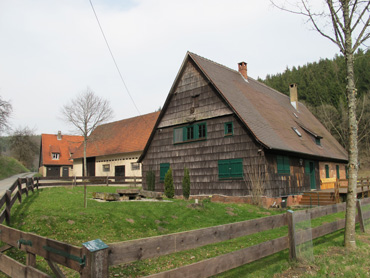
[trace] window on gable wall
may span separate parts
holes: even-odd
[[[231,122],[227,122],[226,124],[225,122],[224,129],[224,134],[225,136],[229,136],[233,135],[233,123]]]
[[[52,153],[52,159],[55,160],[59,160],[60,154],[58,153]]]
[[[207,132],[206,123],[198,123],[200,124],[195,124],[187,126],[176,128],[174,130],[174,144],[181,143],[197,141],[206,139],[207,135]]]

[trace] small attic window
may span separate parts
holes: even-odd
[[[300,137],[302,137],[302,135],[298,130],[296,127],[292,127],[292,128],[296,134]]]
[[[52,160],[59,160],[60,154],[58,153],[52,153]]]
[[[321,138],[317,137],[315,137],[315,141],[316,145],[321,146]]]

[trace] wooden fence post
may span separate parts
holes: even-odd
[[[10,190],[6,190],[5,197],[5,201],[6,205],[5,210],[6,214],[5,212],[5,217],[7,225],[10,225],[10,221],[11,213],[10,215],[11,205],[11,192]]]
[[[356,204],[358,212],[358,216],[360,225],[361,232],[363,232],[364,234],[365,230],[364,220],[363,216],[361,204],[361,200],[357,200]]]
[[[22,186],[21,181],[22,180],[18,179],[18,187],[17,196],[20,204],[22,201]]]
[[[288,231],[289,247],[289,251],[290,259],[292,260],[296,260],[297,258],[295,234],[295,225],[294,212],[290,210],[288,210],[286,214],[287,215]]]
[[[110,185],[109,184],[108,174],[106,177],[106,186]]]
[[[81,274],[81,278],[102,278],[109,277],[108,246],[104,242],[99,239],[83,243],[83,252],[86,257],[86,264]]]

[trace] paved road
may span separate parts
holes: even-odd
[[[19,178],[31,177],[36,173],[34,172],[30,172],[28,173],[24,173],[15,175],[11,177],[1,180],[0,181],[0,197],[3,196],[3,195],[8,188],[13,185],[14,182]]]

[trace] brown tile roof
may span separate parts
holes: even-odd
[[[87,157],[93,157],[116,154],[129,153],[139,151],[143,151],[147,141],[158,117],[160,112],[156,112],[148,114],[101,125],[94,130],[89,137],[87,147]],[[74,158],[79,158],[83,157],[83,143],[77,150],[73,157]]]
[[[291,152],[308,155],[322,159],[324,158],[347,161],[348,157],[346,151],[302,103],[298,103],[298,111],[291,105],[289,97],[249,77],[246,81],[238,71],[231,69],[190,52],[188,52],[174,83],[162,111],[164,113],[188,60],[192,60],[204,75],[216,89],[220,95],[249,130],[254,135],[255,139],[268,149],[274,150]],[[316,145],[313,135],[321,137],[321,146]],[[302,136],[298,136],[293,129],[295,126]],[[145,152],[144,153],[139,161],[143,159]],[[150,139],[147,146],[149,146]]]
[[[76,149],[83,141],[83,136],[63,135],[61,140],[57,140],[57,135],[51,134],[41,134],[41,145],[42,165],[73,165],[70,154],[73,153],[71,150]],[[59,153],[59,160],[53,160],[52,158],[52,153]]]

